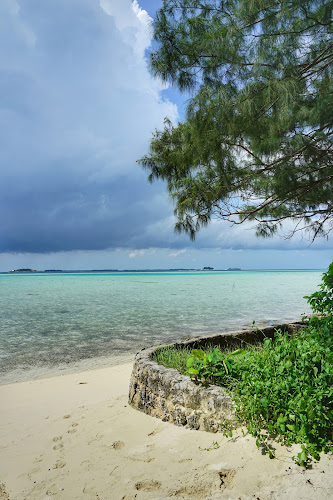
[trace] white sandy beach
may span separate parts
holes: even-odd
[[[0,386],[1,413],[0,418],[0,500],[47,499],[72,500],[77,499],[118,500],[214,499],[276,499],[321,500],[333,498],[333,460],[327,454],[308,471],[294,465],[290,458],[293,453],[276,445],[278,459],[271,460],[257,449],[253,438],[239,434],[228,440],[220,435],[188,430],[163,422],[132,409],[128,404],[127,395],[132,364],[116,366],[38,380]],[[198,449],[210,447],[216,441],[220,447],[207,451]]]

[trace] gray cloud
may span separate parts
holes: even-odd
[[[147,32],[148,16],[136,6],[136,11],[132,9],[130,0],[122,2],[109,2],[111,16],[104,11],[97,0],[82,0],[39,2],[32,0],[18,2],[6,0],[1,6],[2,24],[8,28],[2,31],[0,105],[0,114],[2,162],[0,192],[1,228],[0,251],[42,252],[77,249],[100,249],[119,246],[130,246],[133,239],[138,239],[145,226],[162,216],[154,202],[162,190],[161,186],[148,187],[144,174],[134,162],[147,150],[149,137],[154,128],[160,126],[165,115],[177,116],[175,106],[161,100],[160,93],[163,87],[149,75],[143,51],[149,43]]]
[[[136,160],[146,152],[152,131],[161,126],[166,115],[175,120],[177,116],[176,106],[162,99],[164,87],[149,74],[144,53],[150,42],[150,17],[129,0],[48,0],[3,0],[0,5],[0,142],[1,158],[0,181],[0,252],[44,253],[77,250],[91,251],[121,248],[137,250],[153,247],[181,250],[186,247],[239,249],[306,248],[308,243],[295,239],[291,244],[279,238],[259,241],[244,225],[230,228],[228,224],[214,223],[199,234],[193,246],[186,235],[174,235],[173,209],[163,184],[148,185],[145,174],[136,164]]]

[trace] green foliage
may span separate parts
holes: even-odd
[[[237,406],[237,415],[240,422],[246,423],[249,432],[256,437],[258,446],[263,443],[270,437],[277,437],[286,444],[302,443],[302,451],[296,458],[297,464],[306,465],[312,457],[318,460],[320,451],[327,451],[332,447],[333,391],[332,343],[323,342],[322,336],[314,328],[298,332],[290,337],[287,333],[277,332],[274,340],[266,338],[263,348],[255,353],[248,353],[235,377],[238,382],[234,384],[233,391]]]
[[[199,377],[195,377],[194,372],[189,372],[189,367],[193,370],[198,369],[203,365],[202,360],[193,356],[193,352],[202,352],[208,364],[212,365],[211,361],[216,359],[217,353],[219,350],[213,347],[207,347],[205,351],[193,350],[185,347],[178,349],[171,345],[171,346],[162,347],[154,352],[151,358],[158,363],[168,368],[173,368],[177,370],[182,374],[190,374],[196,381]],[[231,355],[232,359],[232,351],[226,351],[222,352],[220,357],[228,359]],[[214,383],[213,378],[211,382],[206,383]],[[257,347],[253,345],[254,350]],[[201,377],[201,383],[204,381]],[[228,360],[229,363],[233,361]],[[249,346],[250,350],[252,346]]]
[[[149,172],[149,180],[161,179],[166,181],[171,196],[175,202],[175,212],[178,218],[175,230],[188,232],[191,237],[214,217],[237,222],[252,220],[257,222],[257,234],[269,236],[275,233],[284,219],[291,218],[295,221],[295,228],[307,227],[315,236],[327,233],[331,227],[333,208],[333,161],[332,132],[333,122],[332,85],[333,51],[332,22],[332,0],[283,0],[279,2],[256,0],[164,0],[154,23],[154,38],[160,48],[151,54],[151,66],[154,73],[177,86],[181,91],[190,91],[186,120],[174,126],[166,119],[164,130],[156,132],[151,141],[150,153],[139,161]]]
[[[209,451],[217,449],[221,448],[220,447],[220,443],[216,442],[218,441],[213,441],[211,445],[209,447],[203,448],[202,449],[199,445],[199,450],[204,451]]]
[[[333,444],[332,438],[333,406],[333,365],[332,340],[323,339],[321,332],[313,328],[307,328],[291,336],[287,332],[277,331],[274,339],[266,338],[261,348],[246,351],[238,350],[231,353],[224,353],[217,349],[208,353],[201,350],[194,349],[187,362],[187,372],[196,383],[222,385],[231,391],[236,404],[237,418],[241,424],[245,424],[249,432],[256,437],[257,446],[265,446],[271,459],[275,452],[267,443],[269,438],[277,438],[285,444],[300,443],[303,449],[294,459],[299,465],[306,466],[313,458],[319,461],[319,452],[329,451]]]
[[[179,371],[180,373],[185,374],[187,369],[187,361],[191,355],[191,349],[177,349],[172,346],[170,346],[159,349],[153,353],[153,360],[159,364],[164,366],[168,368],[173,368]]]
[[[198,381],[204,385],[214,384],[225,385],[225,384],[232,374],[234,370],[234,361],[235,357],[245,354],[247,352],[241,349],[231,352],[221,352],[217,347],[211,352],[207,352],[197,349],[192,349],[192,356],[188,358],[187,363],[188,370],[186,372],[196,383]]]
[[[274,458],[274,449],[267,443],[270,438],[277,439],[287,445],[297,443],[301,445],[301,450],[294,459],[298,465],[307,466],[312,459],[319,460],[321,451],[333,451],[333,262],[324,274],[318,291],[306,297],[315,315],[308,318],[304,328],[293,334],[276,330],[274,338],[266,338],[261,346],[248,346],[247,350],[239,349],[235,351],[222,352],[216,348],[205,351],[197,349],[189,350],[163,349],[157,352],[155,360],[166,366],[171,366],[188,375],[197,383],[222,385],[231,391],[236,404],[236,415],[239,422],[246,425],[249,432],[256,437],[257,446],[264,446],[270,458]]]
[[[305,296],[313,311],[317,315],[308,319],[309,325],[316,328],[321,328],[323,334],[331,335],[333,331],[333,263],[331,263],[327,272],[323,274],[322,281],[320,285],[320,290],[309,296]]]

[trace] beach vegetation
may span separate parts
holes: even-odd
[[[172,368],[178,370],[181,374],[185,374],[187,370],[187,360],[190,358],[192,350],[189,348],[183,347],[185,348],[178,349],[172,345],[157,349],[153,354],[151,358],[159,364],[168,368]]]
[[[224,349],[223,352],[218,349],[214,345],[206,346],[204,350],[194,350],[189,347],[184,347],[178,348],[173,345],[169,345],[158,349],[152,354],[152,359],[158,363],[166,367],[175,369],[182,374],[191,375],[192,378],[204,385],[214,384],[217,374],[220,370],[216,370],[214,363],[217,359],[219,365],[221,361],[223,367],[223,360],[227,360],[229,364],[233,362],[229,360],[233,357],[234,350],[230,349]],[[212,367],[212,374],[207,371],[205,381],[203,374],[203,368],[206,366]],[[247,344],[247,350],[254,350],[258,349],[258,344],[254,345]],[[227,375],[224,367],[220,376],[222,381],[223,376]],[[194,353],[203,353],[199,357],[194,355]],[[247,352],[242,349],[242,353]]]
[[[237,224],[253,220],[258,235],[268,237],[280,230],[284,220],[291,221],[289,236],[302,229],[308,230],[313,238],[326,234],[333,228],[333,143],[332,73],[333,69],[332,2],[325,0],[266,0],[164,0],[153,24],[155,45],[150,60],[153,73],[186,93],[187,107],[185,119],[174,125],[166,118],[164,128],[156,131],[152,138],[149,153],[138,161],[149,173],[149,182],[160,179],[166,182],[171,197],[175,203],[176,231],[188,233],[192,239],[200,228],[217,218]]]
[[[265,449],[270,457],[274,458],[274,450],[270,443],[270,439],[276,439],[286,445],[297,443],[301,445],[301,451],[293,458],[298,465],[307,466],[314,459],[319,461],[321,452],[331,452],[333,448],[333,262],[323,275],[320,290],[306,297],[314,313],[311,317],[304,318],[304,327],[295,333],[284,332],[277,329],[273,338],[265,338],[262,345],[249,349],[242,349],[232,352],[222,352],[217,348],[206,351],[195,349],[191,352],[187,349],[181,355],[177,354],[182,360],[181,373],[187,373],[196,383],[221,385],[229,390],[235,402],[237,419],[240,425],[245,425],[250,433],[256,438],[257,446]]]
[[[193,349],[192,354],[187,361],[187,369],[186,374],[190,375],[195,382],[199,382],[205,385],[214,384],[225,385],[225,381],[232,372],[234,367],[234,357],[246,354],[246,351],[242,349],[238,349],[232,352],[221,351],[220,349],[216,348],[212,352],[208,352],[198,349]]]

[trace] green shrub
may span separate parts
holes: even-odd
[[[212,352],[207,352],[197,349],[193,349],[192,356],[188,358],[187,363],[188,370],[186,372],[195,382],[199,382],[205,385],[213,384],[224,385],[229,385],[232,380],[232,375],[237,369],[235,369],[235,357],[239,357],[247,353],[246,351],[241,349],[231,352],[221,352],[221,349],[216,348]]]
[[[201,352],[193,351],[193,357],[201,364],[194,372],[188,371],[190,375],[195,375],[194,381],[205,383],[208,381],[223,385],[232,391],[236,404],[238,422],[246,425],[250,433],[256,437],[258,446],[267,444],[268,438],[276,438],[286,444],[302,443],[302,450],[294,460],[300,465],[307,465],[313,458],[319,460],[319,452],[328,451],[333,447],[332,437],[333,425],[333,310],[333,262],[323,276],[319,291],[306,298],[316,316],[307,318],[307,327],[292,335],[277,330],[274,339],[266,338],[261,349],[236,356],[231,358],[216,350],[214,356],[209,358],[210,362],[203,362],[205,358]],[[274,455],[271,449],[267,448],[270,456]]]
[[[309,325],[321,331],[324,336],[331,337],[333,329],[333,263],[331,263],[326,273],[323,273],[322,282],[319,286],[320,290],[309,296],[305,296],[310,306],[315,314],[315,316],[308,318],[306,318]]]
[[[287,445],[294,443],[301,443],[301,451],[294,459],[299,465],[306,466],[314,459],[319,460],[321,452],[331,450],[333,445],[333,262],[323,276],[319,291],[306,298],[316,316],[306,318],[306,327],[292,335],[287,332],[277,331],[273,339],[266,338],[261,348],[253,348],[246,351],[240,349],[233,352],[222,352],[216,348],[205,352],[197,349],[191,351],[177,351],[178,363],[181,367],[181,373],[188,373],[196,383],[222,385],[231,391],[236,404],[236,415],[239,422],[246,425],[249,432],[256,437],[257,446],[265,446],[271,459],[275,453],[267,444],[269,438],[277,439]],[[169,351],[164,357],[171,356]]]
[[[233,393],[237,406],[237,416],[240,422],[246,423],[249,432],[257,438],[257,445],[265,443],[268,437],[277,438],[287,444],[300,443],[304,446],[295,461],[301,465],[306,465],[311,456],[318,460],[320,451],[328,451],[332,445],[333,399],[333,386],[332,349],[324,343],[316,330],[303,330],[291,337],[287,333],[277,332],[274,340],[266,338],[263,348],[256,353],[249,353],[241,366],[236,377],[238,381],[233,388]]]
[[[273,452],[267,445],[268,438],[276,438],[285,444],[302,443],[302,450],[295,459],[298,464],[307,465],[311,460],[311,456],[318,460],[320,451],[329,451],[332,446],[333,396],[333,360],[332,345],[323,340],[321,332],[309,326],[293,335],[277,330],[274,339],[266,338],[261,348],[249,351],[239,350],[227,355],[216,349],[211,354],[198,350],[192,350],[192,356],[187,360],[188,372],[195,382],[204,384],[211,383],[222,385],[231,391],[236,404],[236,417],[241,424],[245,424],[252,435],[256,437],[257,445],[265,445],[270,456],[273,457]],[[197,368],[191,368],[194,363]]]

